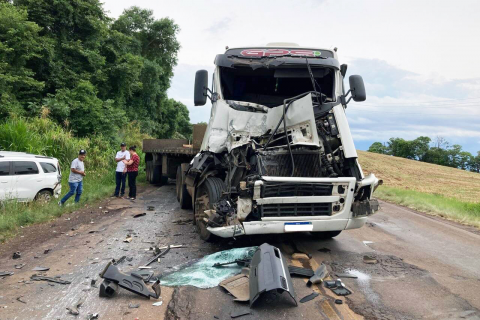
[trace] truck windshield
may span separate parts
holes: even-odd
[[[249,102],[271,107],[277,106],[283,104],[283,100],[313,90],[312,82],[308,72],[306,64],[304,68],[279,68],[273,69],[259,68],[254,70],[249,67],[238,67],[234,68],[220,67],[220,74],[221,86],[224,99],[229,100]],[[317,84],[317,91],[321,88],[322,95],[325,95],[324,100],[326,102],[334,101],[334,82],[335,73],[332,68],[311,68]]]

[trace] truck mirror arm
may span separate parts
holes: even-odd
[[[204,87],[206,93],[204,95],[208,97],[212,103],[217,101],[218,99],[218,94],[213,92],[213,91],[208,88],[206,88]],[[209,91],[211,95],[208,95],[208,93]]]
[[[350,89],[349,89],[346,94],[345,94],[341,97],[342,101],[342,104],[346,106],[350,101],[352,99],[352,95],[351,94],[349,98],[347,99],[349,100],[346,100],[348,95],[350,94],[352,90]]]

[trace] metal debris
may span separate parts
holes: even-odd
[[[304,303],[309,301],[312,300],[318,296],[319,296],[319,293],[315,292],[311,293],[311,294],[304,297],[300,300],[300,303]]]
[[[141,214],[137,214],[133,215],[133,218],[138,218],[139,217],[146,216],[146,213],[139,213]]]
[[[354,274],[346,273],[335,273],[335,275],[339,278],[351,278],[356,279],[359,277],[355,275]]]
[[[99,314],[98,313],[94,313],[92,314],[88,314],[86,318],[88,320],[92,320],[97,319],[99,318]]]
[[[152,306],[161,306],[163,303],[163,301],[158,301],[160,302],[153,303]]]
[[[17,265],[13,266],[17,269],[21,269],[27,264],[19,264]]]
[[[14,274],[14,272],[6,271],[2,271],[4,272],[0,272],[0,277],[6,276],[10,276]]]
[[[336,282],[335,283],[333,287],[329,282],[328,286],[335,294],[341,296],[345,296],[350,294],[353,292],[346,288],[345,286],[340,279],[338,279],[334,281]],[[327,286],[327,284],[324,285]]]
[[[22,299],[23,296],[20,296],[16,298],[16,300],[22,303],[27,304],[27,302],[23,300]]]
[[[40,267],[38,266],[34,268],[33,267],[32,271],[47,271],[51,268],[47,267]]]
[[[61,278],[55,278],[44,276],[33,274],[30,279],[36,281],[45,281],[57,283],[62,284],[71,284],[71,282],[66,280],[62,280]]]
[[[126,256],[123,256],[117,260],[113,259],[115,260],[112,260],[113,265],[117,265],[123,262],[126,258]]]
[[[21,258],[21,254],[18,250],[17,252],[14,252],[13,255],[12,259],[17,259]]]
[[[153,257],[153,258],[148,261],[147,262],[144,266],[148,266],[149,265],[155,261],[157,261],[167,253],[170,251],[170,246],[168,246],[165,250],[160,252]],[[158,249],[157,247],[156,249]]]
[[[339,299],[336,299],[335,302],[337,304],[343,304],[343,300]]]
[[[315,271],[314,274],[309,280],[310,283],[315,284],[321,283],[328,274],[328,271],[325,264],[322,263]]]
[[[365,255],[363,258],[364,263],[369,264],[376,264],[378,262],[376,258],[373,256]]]

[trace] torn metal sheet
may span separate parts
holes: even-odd
[[[179,270],[164,276],[160,279],[162,286],[185,286],[189,285],[205,289],[215,287],[222,281],[241,272],[242,267],[237,264],[232,264],[226,265],[220,268],[212,266],[215,264],[221,264],[228,263],[232,261],[243,260],[247,260],[251,259],[257,247],[246,247],[244,248],[238,248],[222,251],[206,256],[198,261]]]
[[[262,293],[268,292],[274,290],[281,292],[287,291],[294,301],[297,307],[297,303],[293,285],[290,275],[288,271],[288,266],[285,259],[282,255],[279,249],[264,242],[258,249],[253,256],[250,268],[249,280],[250,290],[250,306],[252,306]]]
[[[42,267],[36,266],[38,267],[35,267],[31,270],[34,271],[47,271],[51,269],[48,267]]]
[[[0,272],[0,277],[6,276],[10,276],[14,274],[14,272],[7,271],[4,271]]]
[[[222,281],[219,285],[222,287],[235,297],[234,301],[246,302],[249,301],[249,278],[248,274],[240,274]]]
[[[33,274],[30,279],[36,281],[45,281],[52,282],[60,284],[71,284],[71,282],[60,278],[55,278],[44,276]]]
[[[222,100],[218,100],[212,114],[201,149],[202,150],[208,150],[215,153],[219,153],[227,150],[230,151],[235,148],[247,144],[251,139],[251,137],[258,137],[263,135],[269,130],[273,131],[283,115],[283,105],[272,108],[267,108],[267,113],[257,112],[240,111],[233,108],[226,102]],[[319,139],[316,128],[311,93],[291,104],[286,113],[286,121],[287,129],[291,135],[292,139],[291,145],[301,145],[320,146]],[[277,131],[278,135],[283,132],[283,125]]]

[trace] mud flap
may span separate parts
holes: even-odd
[[[279,249],[266,243],[264,243],[258,248],[253,257],[251,262],[249,280],[250,302],[250,308],[261,294],[269,291],[276,290],[282,294],[285,290],[291,296],[294,301],[296,306],[298,306],[292,282],[286,261]]]

